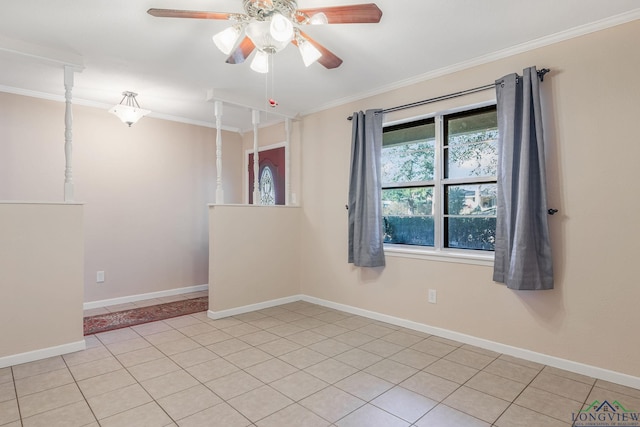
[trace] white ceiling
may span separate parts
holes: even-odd
[[[312,112],[423,79],[441,71],[497,57],[503,53],[541,44],[640,18],[640,1],[629,0],[374,0],[383,12],[380,24],[348,24],[305,27],[304,31],[345,61],[338,69],[328,70],[318,64],[305,68],[295,46],[290,46],[275,56],[273,72],[268,75],[254,73],[247,62],[237,65],[225,64],[226,56],[217,50],[210,37],[230,25],[227,21],[166,18],[155,18],[145,12],[150,8],[161,8],[243,13],[241,0],[14,0],[3,2],[0,20],[0,90],[61,98],[64,92],[62,67],[65,63],[82,65],[83,70],[75,74],[74,99],[77,103],[106,107],[118,103],[124,90],[137,92],[142,107],[153,111],[153,116],[209,125],[215,124],[212,103],[207,101],[207,93],[213,91],[214,97],[270,111],[261,123],[280,120],[276,113],[291,116]],[[241,130],[251,129],[250,110],[227,105],[224,110],[223,128]],[[359,0],[297,0],[300,8],[354,4]],[[271,94],[280,104],[274,110],[265,106]]]

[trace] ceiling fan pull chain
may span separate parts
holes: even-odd
[[[274,65],[275,59],[273,59],[273,55],[271,55],[271,91],[270,98],[268,95],[268,105],[273,108],[275,108],[278,104],[278,103],[275,96],[275,70]]]

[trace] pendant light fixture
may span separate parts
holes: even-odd
[[[115,114],[122,122],[127,124],[130,127],[141,118],[150,113],[150,111],[141,108],[136,99],[137,93],[126,91],[122,93],[123,97],[119,104],[111,108],[108,112]]]

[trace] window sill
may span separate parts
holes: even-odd
[[[384,244],[385,255],[392,257],[399,257],[419,259],[435,261],[479,265],[492,267],[494,264],[494,254],[481,254],[473,251],[455,250],[448,249],[446,250],[438,250],[429,248],[413,247],[405,245]]]

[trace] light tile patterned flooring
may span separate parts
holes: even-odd
[[[571,414],[596,399],[625,401],[627,407],[640,408],[640,390],[594,379],[373,320],[300,301],[219,320],[209,320],[204,312],[103,333],[87,337],[88,350],[6,368],[0,370],[0,426],[132,426],[311,427],[330,426],[349,427],[442,426],[557,427],[571,425]]]

